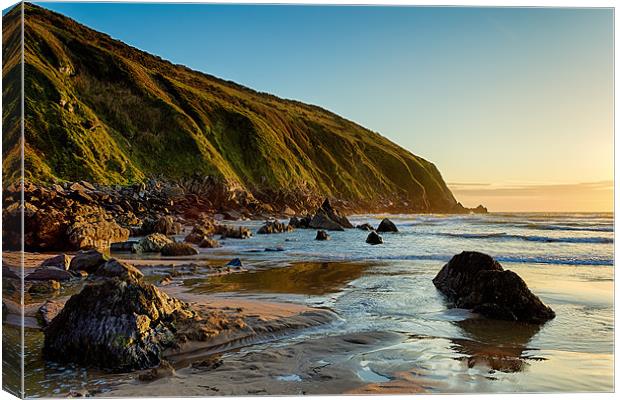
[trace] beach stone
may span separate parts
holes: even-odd
[[[50,280],[61,281],[69,281],[74,277],[72,273],[64,269],[50,266],[48,267],[39,268],[34,271],[26,276],[25,279],[27,281],[46,281]]]
[[[315,240],[322,241],[328,240],[332,239],[330,237],[325,230],[318,230],[316,235]]]
[[[174,242],[166,245],[161,249],[162,256],[187,256],[199,254],[197,250],[189,244],[185,243],[178,243]]]
[[[338,231],[344,231],[344,228],[336,222],[332,220],[326,215],[322,213],[316,213],[310,222],[309,227],[311,228],[327,230]]]
[[[242,262],[239,258],[235,258],[227,263],[226,266],[233,267],[241,267],[243,266]]]
[[[505,269],[495,260],[491,256],[477,252],[462,252],[454,257],[444,266],[433,280],[434,285],[452,302],[455,307],[470,309],[489,318],[537,323],[541,323],[555,317],[554,311],[543,303],[538,297],[531,292],[524,281],[514,272]]]
[[[398,232],[398,230],[396,226],[392,221],[387,218],[384,218],[379,225],[376,231],[380,233],[387,232]]]
[[[217,240],[208,238],[204,238],[199,244],[199,247],[204,248],[217,248],[221,247],[220,243]]]
[[[115,279],[106,279],[94,282],[84,287],[81,292],[71,297],[60,312],[44,331],[45,336],[43,350],[43,355],[46,360],[66,363],[72,363],[122,372],[154,367],[160,363],[163,350],[174,346],[177,341],[175,335],[179,321],[195,316],[186,304],[169,296],[152,285],[139,281],[126,281]]]
[[[367,223],[363,223],[365,224],[358,225],[357,224],[356,229],[368,231],[374,231],[374,227],[371,225]]]
[[[45,267],[52,266],[61,268],[68,271],[71,260],[71,257],[70,257],[65,254],[60,254],[58,255],[50,258],[42,262],[40,266]]]
[[[376,232],[374,231],[375,230],[371,231],[367,237],[366,242],[367,243],[373,245],[383,244],[383,240],[381,236]]]
[[[84,271],[89,274],[93,273],[102,265],[108,260],[108,257],[99,251],[92,249],[94,250],[81,251],[76,254],[71,261],[69,268],[70,271]]]
[[[139,280],[143,278],[144,274],[140,270],[133,266],[129,264],[119,261],[115,259],[111,259],[97,269],[95,273],[96,276],[112,278],[119,278],[125,280]]]
[[[38,281],[29,287],[28,292],[34,294],[45,294],[54,292],[59,290],[61,286],[59,282],[54,280],[50,280],[46,281]]]
[[[119,252],[130,252],[134,251],[134,247],[140,242],[136,240],[130,240],[128,241],[122,242],[112,243],[110,247],[110,251]]]
[[[215,226],[211,220],[204,220],[200,223],[195,225],[190,233],[186,236],[184,240],[189,243],[200,244],[203,240],[212,236],[215,230]]]
[[[60,302],[52,300],[48,300],[37,310],[37,319],[43,327],[49,326],[49,324],[62,309],[64,306],[64,304]]]
[[[174,240],[170,238],[164,234],[160,233],[152,233],[141,239],[138,244],[134,246],[132,251],[136,253],[161,252],[162,248],[167,245],[174,243]]]
[[[292,226],[282,223],[278,221],[267,221],[257,232],[257,234],[269,234],[289,232],[295,230]]]

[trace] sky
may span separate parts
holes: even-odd
[[[319,105],[381,134],[437,166],[456,198],[468,207],[482,203],[493,211],[613,211],[613,13],[612,9],[308,6],[168,4],[48,3],[38,4],[59,12],[126,43],[179,64],[282,97]]]

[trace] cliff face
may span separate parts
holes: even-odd
[[[330,195],[366,212],[393,209],[415,212],[454,210],[457,203],[435,166],[378,134],[319,107],[275,97],[174,64],[126,45],[61,15],[26,3],[24,32],[25,138],[25,178],[36,182],[73,181],[84,180],[107,184],[128,184],[154,177],[170,180],[180,180],[208,176],[230,187],[247,191],[259,200],[316,199]],[[5,132],[3,162],[4,179],[14,180],[16,147],[13,108],[6,108],[3,117]],[[8,46],[4,51],[3,77],[5,84],[4,97],[18,92],[19,62],[11,62],[20,49]],[[7,44],[21,30],[18,23],[4,24],[2,44]],[[3,17],[6,21],[15,21],[18,7]]]

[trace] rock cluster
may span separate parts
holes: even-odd
[[[267,221],[257,232],[257,234],[269,234],[289,232],[295,230],[290,224],[285,224],[278,221]]]
[[[341,215],[335,210],[331,206],[329,199],[325,199],[321,206],[317,209],[308,226],[314,229],[336,230],[341,231],[347,228],[353,228],[353,226],[346,217]]]
[[[458,308],[466,308],[490,318],[538,323],[544,322],[555,317],[554,311],[543,303],[538,297],[531,292],[524,281],[514,272],[503,269],[501,265],[490,256],[482,253],[474,252],[462,252],[454,257],[444,266],[433,280],[434,285]]]

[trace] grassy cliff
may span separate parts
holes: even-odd
[[[380,135],[319,107],[280,98],[174,64],[131,47],[104,34],[90,29],[64,16],[26,3],[24,32],[25,140],[25,178],[41,182],[86,180],[112,184],[127,184],[153,177],[176,179],[209,175],[250,192],[258,199],[293,193],[332,197],[373,208],[373,204],[393,202],[413,211],[449,211],[457,204],[435,166]],[[18,76],[19,63],[11,61],[19,49],[5,48],[3,69],[4,95],[19,93],[12,76]],[[11,179],[9,166],[18,150],[11,146],[3,153],[4,179]],[[19,23],[4,24],[3,43],[19,32]],[[2,116],[5,127],[15,121],[6,110]],[[3,17],[14,22],[18,7]]]

